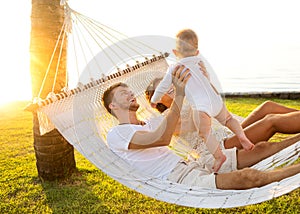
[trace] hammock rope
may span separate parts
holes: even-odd
[[[128,38],[126,35],[121,32],[120,32],[89,17],[77,12],[73,10],[73,13],[78,17],[82,17],[82,19],[86,20],[87,23],[91,23],[91,25],[93,25],[97,32],[103,32],[102,34],[104,34],[104,32],[109,35],[109,37],[106,37],[107,39],[113,43],[119,42],[120,41],[127,47],[133,51],[138,55],[141,55],[142,57],[142,53],[137,51],[138,48],[142,49],[140,50],[145,50],[141,47],[146,47],[154,53],[160,52],[160,51],[148,45],[147,44],[133,39],[127,40]],[[131,58],[131,55],[128,55],[129,58]],[[109,39],[112,38],[116,40]]]
[[[55,87],[58,73],[59,67],[61,60],[61,58],[63,50],[63,46],[65,41],[66,31],[64,31],[63,34],[61,42],[60,51],[59,49],[59,54],[56,67],[56,71],[54,77],[52,89],[51,93],[52,92],[54,92]]]
[[[72,11],[74,22],[76,25],[80,25],[82,27],[76,27],[82,31],[86,31],[81,35],[85,34],[91,36],[89,41],[93,41],[98,46],[108,59],[113,66],[114,64],[116,70],[120,69],[117,64],[127,64],[128,60],[136,61],[136,60],[133,56],[133,54],[147,60],[147,56],[143,54],[146,48],[152,51],[152,53],[161,54],[159,50],[153,48],[142,42],[132,39],[130,39],[125,35],[105,25],[101,24],[101,23],[82,14],[70,9]],[[91,51],[90,51],[92,56],[97,55]],[[119,54],[124,52],[125,57],[124,57]],[[113,59],[112,55],[117,59]],[[87,44],[90,42],[84,42]],[[130,50],[133,53],[129,53]],[[96,60],[95,62],[99,64]],[[124,58],[127,58],[125,61]],[[140,51],[136,51],[139,49]]]
[[[95,42],[103,51],[106,56],[110,61],[112,64],[116,64],[115,63],[107,52],[108,51],[104,51],[105,48],[103,47],[108,47],[112,52],[114,54],[118,57],[119,60],[123,61],[123,60],[116,51],[114,51],[104,39],[102,39],[101,35],[113,43],[113,41],[109,39],[108,38],[103,32],[101,32],[105,30],[103,28],[99,29],[102,30],[102,31],[98,31],[102,35],[97,34],[96,29],[92,22],[88,22],[86,18],[82,18],[82,17],[80,14],[76,13],[77,14],[76,17],[77,19],[89,34],[91,37]],[[106,46],[103,46],[99,43],[101,42]],[[95,55],[97,54],[92,54]],[[98,37],[98,41],[97,39]],[[87,43],[88,45],[88,42]]]
[[[40,98],[42,92],[45,85],[46,80],[48,75],[49,75],[51,65],[53,62],[54,57],[58,47],[59,47],[59,45],[62,34],[64,34],[65,25],[63,23],[63,25],[59,34],[58,39],[56,43],[50,59],[50,61],[49,63],[43,79],[40,90],[38,94],[38,98]],[[55,72],[55,77],[56,77],[58,72],[58,67],[60,66],[57,66]],[[61,53],[63,45],[61,45],[59,56],[61,56]],[[55,84],[55,80],[53,83],[53,87],[52,92],[54,91]],[[56,78],[54,79],[56,80]],[[58,63],[59,65],[59,62]]]
[[[153,198],[167,202],[190,207],[213,208],[225,208],[249,205],[259,203],[277,197],[300,187],[300,174],[285,179],[279,182],[275,182],[259,188],[254,188],[246,190],[224,190],[203,188],[192,186],[183,185],[158,178],[148,176],[144,173],[134,168],[111,151],[106,144],[106,135],[109,129],[118,123],[116,119],[107,112],[101,101],[102,94],[108,87],[117,82],[124,82],[128,84],[135,93],[138,101],[141,104],[138,113],[139,118],[143,120],[158,116],[160,114],[153,110],[148,103],[144,95],[145,88],[156,78],[163,77],[168,67],[166,59],[168,53],[155,56],[148,59],[143,56],[145,60],[123,69],[117,69],[114,73],[101,77],[101,72],[96,79],[86,84],[80,84],[75,88],[70,90],[66,90],[47,98],[36,103],[41,133],[46,133],[55,128],[63,135],[65,139],[98,168],[114,179],[132,189]],[[251,168],[262,170],[270,170],[285,164],[291,164],[300,157],[300,141],[293,145],[270,157],[260,162]],[[172,137],[172,145],[179,145],[184,150],[183,140],[178,137]],[[78,22],[73,20],[72,33],[77,33],[74,25]],[[72,9],[70,15],[75,13]],[[187,154],[188,148],[183,153]],[[126,39],[126,44],[130,44]],[[66,3],[65,7],[69,7]]]

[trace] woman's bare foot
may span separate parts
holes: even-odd
[[[215,161],[213,166],[212,169],[214,173],[218,172],[221,167],[226,160],[226,156],[224,154],[222,155],[217,158],[215,158]]]

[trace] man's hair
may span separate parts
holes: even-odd
[[[198,39],[197,35],[193,30],[189,29],[184,29],[180,31],[179,31],[176,36],[176,50],[180,52],[184,57],[193,56],[198,49]]]
[[[120,87],[127,87],[129,86],[124,83],[121,82],[117,83],[109,87],[104,93],[102,97],[102,99],[104,106],[108,112],[114,116],[115,116],[112,112],[109,106],[112,102],[114,94],[113,92],[115,88]]]

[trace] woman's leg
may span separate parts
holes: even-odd
[[[240,169],[247,167],[251,167],[253,165],[266,158],[271,156],[288,147],[294,144],[299,141],[300,141],[300,134],[288,138],[281,141],[277,142],[270,143],[266,141],[264,141],[257,143],[255,147],[252,151],[238,150],[237,151],[237,168]]]
[[[268,114],[283,114],[293,112],[298,110],[291,108],[290,108],[274,102],[272,101],[266,101],[259,106],[250,113],[241,124],[242,127],[244,128],[263,118]]]
[[[280,133],[291,134],[300,133],[300,111],[295,111],[290,113],[280,114],[269,114],[262,119],[252,124],[244,129],[246,135],[251,142],[255,144],[261,141],[268,141],[275,133],[279,132]],[[237,137],[233,136],[225,140],[224,144],[225,148],[229,148],[236,147],[240,149],[242,148]]]

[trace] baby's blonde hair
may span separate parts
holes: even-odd
[[[197,50],[198,50],[198,38],[196,34],[193,30],[189,29],[184,29],[180,31],[179,31],[176,36],[176,50],[184,57],[193,56],[195,55]]]

